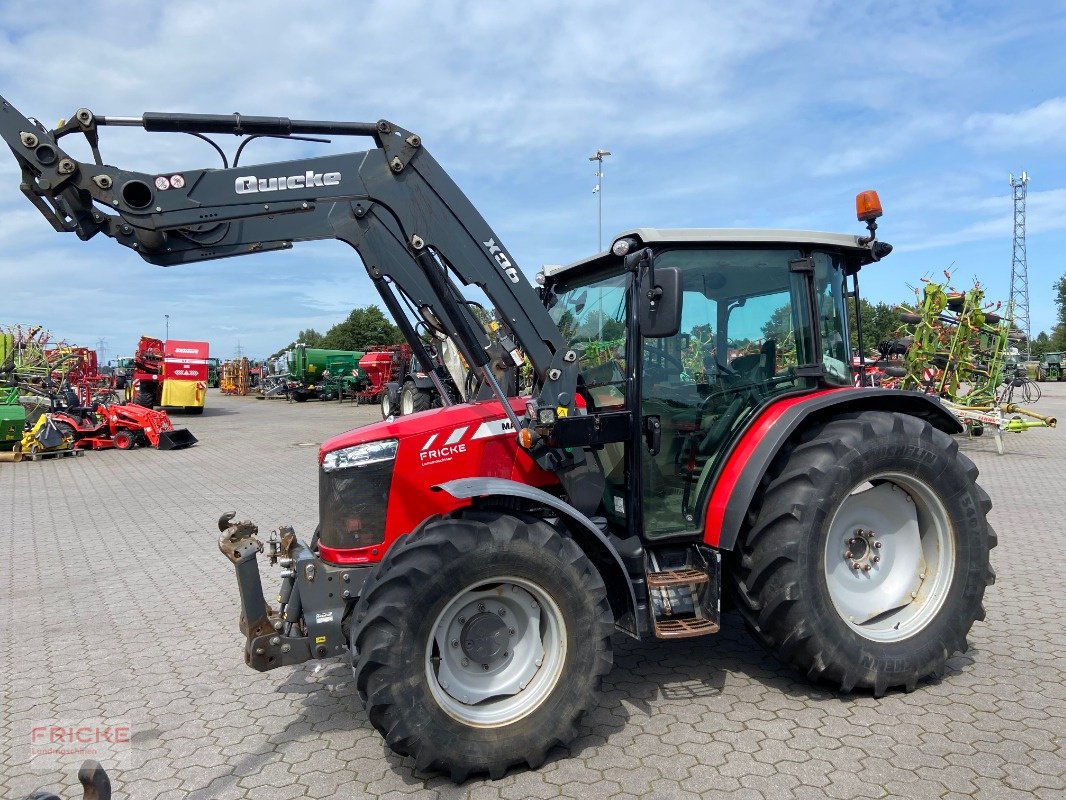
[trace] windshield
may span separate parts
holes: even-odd
[[[628,275],[613,271],[609,274],[601,272],[572,282],[557,285],[549,299],[549,312],[570,348],[577,353],[581,376],[586,388],[594,391],[598,405],[620,405],[623,401],[622,387],[626,377],[626,327]]]

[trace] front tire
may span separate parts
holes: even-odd
[[[554,745],[568,743],[576,734],[577,721],[594,705],[602,676],[611,670],[613,617],[601,576],[579,547],[542,520],[476,510],[457,517],[433,519],[393,546],[368,582],[353,613],[353,670],[369,719],[397,754],[414,756],[418,770],[443,770],[460,782],[472,773],[487,772],[495,779],[516,763],[538,768]]]
[[[427,410],[431,408],[433,404],[433,397],[429,391],[417,388],[413,381],[407,381],[402,387],[400,399],[400,414],[405,416]]]
[[[942,676],[949,656],[967,649],[966,636],[975,620],[984,618],[982,600],[986,586],[995,581],[988,557],[997,537],[985,518],[992,502],[975,482],[979,471],[958,449],[957,441],[915,417],[894,413],[871,411],[845,415],[813,430],[778,458],[763,484],[761,504],[740,545],[736,577],[739,608],[754,636],[786,663],[816,680],[831,682],[844,691],[870,687],[877,697],[896,685],[911,691],[922,678]]]

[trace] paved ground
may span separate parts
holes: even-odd
[[[374,419],[375,410],[334,404],[293,405],[211,395],[206,415],[183,420],[202,442],[185,452],[115,451],[38,464],[0,465],[0,736],[0,797],[15,798],[42,784],[71,792],[71,770],[37,771],[28,761],[29,727],[34,720],[129,720],[134,732],[128,767],[113,772],[119,798],[433,797],[439,798],[778,797],[1063,797],[1066,768],[1066,594],[1059,566],[1066,487],[1066,431],[1037,430],[1007,438],[1007,454],[998,456],[989,437],[964,442],[996,504],[991,515],[1001,541],[992,558],[1000,579],[985,598],[989,616],[972,631],[970,652],[953,657],[945,680],[907,695],[841,697],[794,677],[762,653],[731,616],[719,637],[662,645],[616,641],[616,664],[598,710],[585,722],[580,739],[537,771],[513,772],[500,781],[474,780],[457,787],[438,777],[414,775],[410,763],[388,753],[358,705],[347,667],[335,662],[259,674],[244,668],[236,623],[237,595],[232,569],[216,550],[215,518],[228,508],[267,527],[290,521],[306,536],[316,517],[315,445],[334,432]],[[1040,409],[1066,419],[1066,384],[1050,386]]]

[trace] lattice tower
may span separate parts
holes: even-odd
[[[1029,293],[1026,248],[1026,198],[1029,176],[1024,170],[1017,179],[1012,173],[1009,180],[1013,191],[1014,212],[1013,245],[1010,286],[1010,307],[1013,313],[1014,325],[1025,334],[1024,352],[1028,361],[1031,355],[1031,333]]]

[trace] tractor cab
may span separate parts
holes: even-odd
[[[724,457],[758,410],[781,397],[852,385],[846,284],[862,265],[874,259],[870,248],[856,236],[799,231],[711,229],[666,230],[643,228],[618,236],[611,251],[546,274],[544,297],[550,313],[580,361],[580,391],[590,413],[617,410],[634,411],[636,434],[630,441],[606,444],[598,454],[606,477],[604,508],[610,528],[619,536],[703,538],[709,496]],[[656,272],[679,271],[680,317],[676,332],[666,336],[650,336],[628,321],[637,318],[642,297],[632,291],[635,278],[625,255],[649,247]]]

